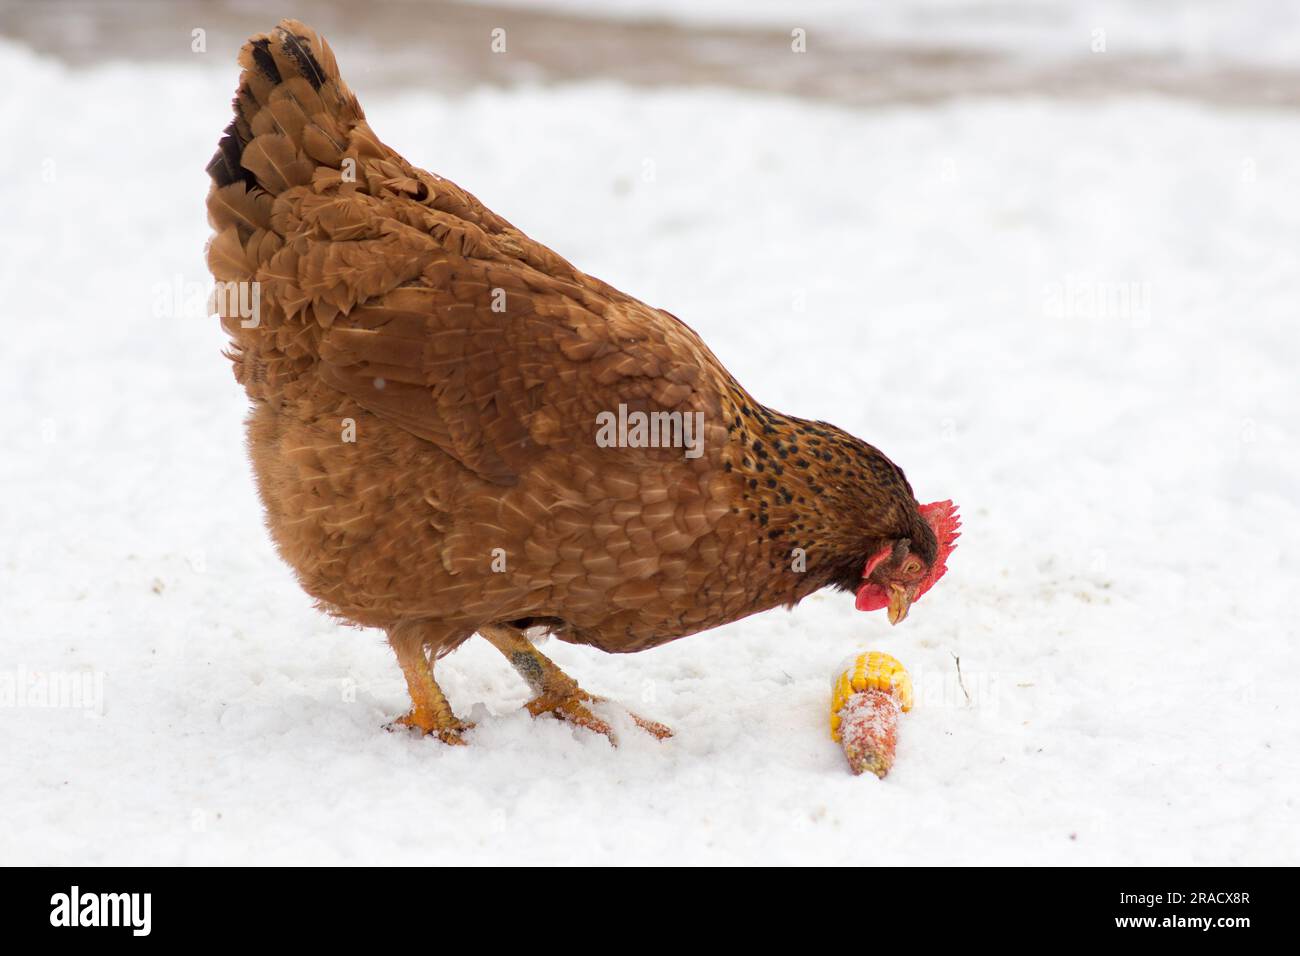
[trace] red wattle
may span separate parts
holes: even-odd
[[[888,595],[884,588],[871,582],[866,582],[857,590],[855,606],[857,610],[866,611],[877,610],[888,606]]]

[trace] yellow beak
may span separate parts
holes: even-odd
[[[912,594],[908,589],[898,584],[890,584],[889,589],[888,618],[892,626],[906,619],[912,600]]]

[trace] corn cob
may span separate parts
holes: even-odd
[[[870,652],[859,655],[841,669],[833,684],[830,725],[832,738],[841,744],[853,774],[860,774],[867,770],[882,778],[887,774],[894,760],[899,713],[911,710],[912,688],[910,677],[901,663],[891,656],[880,652]]]

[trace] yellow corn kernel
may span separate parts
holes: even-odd
[[[848,699],[855,693],[870,690],[884,691],[895,698],[904,712],[910,711],[913,699],[912,683],[909,674],[897,659],[885,653],[873,651],[859,655],[840,672],[833,685],[830,726],[832,738],[838,742],[841,722],[840,711]]]

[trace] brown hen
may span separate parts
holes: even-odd
[[[857,592],[860,608],[887,607],[893,622],[940,576],[957,527],[951,505],[919,507],[902,472],[878,450],[831,425],[784,416],[761,405],[742,389],[688,326],[580,271],[497,216],[456,185],[407,163],[373,134],[324,40],[299,22],[287,20],[244,45],[234,116],[211,163],[209,262],[237,379],[250,397],[249,447],[274,542],[309,594],[340,619],[385,630],[408,681],[413,707],[399,722],[457,743],[463,729],[433,677],[434,661],[478,632],[504,653],[533,688],[532,714],[552,713],[610,735],[586,694],[533,646],[524,631],[542,626],[562,640],[616,652],[638,651],[805,597],[828,584]],[[639,721],[660,737],[667,728]]]

